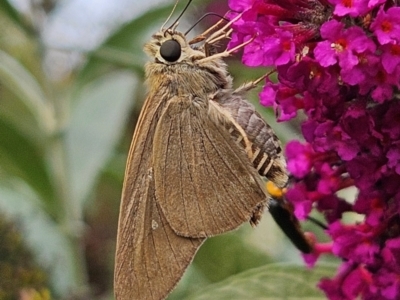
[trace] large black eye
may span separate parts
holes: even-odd
[[[160,53],[163,58],[167,61],[170,62],[174,62],[178,60],[180,58],[181,54],[181,47],[179,43],[175,40],[168,40],[163,43],[160,48]]]

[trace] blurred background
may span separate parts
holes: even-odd
[[[147,59],[142,51],[143,45],[168,17],[173,5],[172,1],[150,0],[0,0],[0,261],[0,299],[113,299],[112,286],[114,256],[118,214],[126,158],[137,118],[145,97],[143,66]],[[314,286],[320,276],[332,274],[334,268],[329,264],[321,266],[316,274],[305,271],[299,252],[291,245],[266,213],[260,225],[255,230],[246,223],[237,231],[209,239],[201,248],[194,261],[169,299],[233,299],[228,292],[235,289],[236,299],[246,299],[246,289],[260,290],[258,299],[264,299],[265,291],[279,299],[291,291],[284,284],[291,281],[294,295],[304,295],[323,298]],[[226,1],[199,1],[192,2],[179,28],[187,28],[207,10],[223,14],[228,10]],[[264,74],[266,70],[245,68],[235,57],[228,60],[230,71],[235,78],[235,86]],[[273,112],[263,107],[258,108],[283,141],[298,137],[296,124],[275,124]],[[217,21],[215,17],[209,17],[192,31],[191,36]],[[249,98],[258,106],[256,90]],[[186,3],[179,3],[176,16]],[[246,287],[240,292],[241,281]],[[309,230],[311,225],[306,224],[304,229]],[[253,285],[247,285],[250,277]]]

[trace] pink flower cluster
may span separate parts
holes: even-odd
[[[279,121],[289,121],[301,111],[305,118],[301,127],[305,142],[292,141],[287,144],[286,151],[289,169],[294,179],[286,196],[294,204],[296,217],[304,220],[314,208],[323,213],[328,224],[327,234],[331,237],[330,252],[344,260],[334,278],[321,280],[319,286],[330,299],[400,299],[400,62],[400,2],[392,0],[229,0],[230,8],[236,13],[241,13],[240,19],[234,23],[231,48],[253,38],[243,51],[243,63],[249,66],[265,66],[275,68],[278,78],[278,84],[268,80],[260,95],[261,103],[274,108]],[[340,197],[337,192],[352,186],[357,189],[356,199],[350,202]],[[342,221],[345,212],[353,212],[363,216],[363,221],[347,224]],[[328,251],[316,243],[314,254],[305,257],[308,264],[313,264],[320,253]]]

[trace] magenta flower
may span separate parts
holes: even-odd
[[[325,291],[331,300],[349,300],[357,298],[360,294],[364,296],[363,291],[367,289],[371,281],[371,274],[362,266],[357,266],[349,262],[345,262],[340,268],[337,276],[333,279],[322,279],[319,285],[320,288]]]
[[[375,44],[371,41],[360,27],[355,26],[345,29],[344,24],[335,20],[324,23],[321,27],[321,37],[326,40],[318,43],[314,50],[314,54],[315,58],[324,68],[338,63],[341,69],[340,74],[343,81],[351,85],[360,84],[375,73],[374,65],[377,61],[374,54],[376,50]]]
[[[297,90],[288,87],[284,87],[268,82],[265,86],[260,94],[261,104],[268,106],[275,106],[279,121],[285,121],[290,119],[296,116],[298,110],[302,108],[303,104],[301,99],[297,97]],[[274,104],[274,100],[275,101],[277,105]]]
[[[398,1],[372,0],[230,0],[230,7],[242,15],[234,25],[231,46],[236,46],[253,37],[254,41],[244,47],[243,62],[252,65],[274,67],[279,81],[274,83],[268,78],[260,96],[261,104],[274,108],[279,122],[295,118],[301,109],[305,116],[300,128],[306,142],[290,141],[286,147],[288,169],[293,179],[285,196],[294,206],[294,213],[300,219],[305,219],[313,209],[321,212],[325,217],[331,242],[324,244],[314,240],[314,252],[303,257],[308,266],[312,266],[321,255],[331,254],[341,258],[343,262],[334,278],[321,280],[319,286],[330,299],[400,299],[400,100],[400,9]],[[353,224],[343,223],[344,212],[353,212],[364,216],[363,221]],[[349,187],[355,188],[358,192],[354,199],[342,199],[337,192]]]
[[[287,168],[290,173],[298,178],[302,178],[306,176],[310,172],[312,168],[312,161],[314,153],[313,149],[312,149],[311,145],[307,144],[304,145],[297,141],[293,141],[286,146],[286,157],[289,159]]]
[[[330,3],[334,5],[335,9],[334,10],[334,14],[338,16],[344,16],[348,15],[352,17],[357,17],[361,15],[364,15],[370,9],[368,6],[368,1],[364,0],[329,0]]]
[[[395,70],[398,70],[400,65],[400,45],[393,43],[389,43],[387,44],[382,46],[381,49],[383,53],[382,54],[382,65],[385,71],[389,74],[393,74]]]
[[[313,246],[313,250],[311,253],[307,254],[302,253],[302,256],[304,260],[307,265],[307,267],[312,268],[315,264],[321,255],[326,254],[330,254],[332,251],[332,244],[331,242],[325,243],[318,243],[314,234],[309,232],[305,232],[305,234],[308,240]]]
[[[374,21],[371,25],[371,29],[375,34],[380,44],[382,45],[393,42],[400,43],[400,20],[399,16],[400,12],[400,7],[392,7],[387,10],[387,12],[384,11],[383,5],[378,12],[376,17]]]
[[[286,196],[288,200],[294,204],[295,209],[294,214],[298,219],[303,220],[309,215],[312,209],[313,203],[317,201],[319,195],[315,192],[309,191],[305,183],[299,184],[287,191]]]

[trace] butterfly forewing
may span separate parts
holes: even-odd
[[[266,196],[261,179],[251,164],[244,150],[236,144],[227,131],[213,120],[208,113],[208,106],[197,105],[195,100],[175,98],[168,102],[167,106],[159,121],[155,134],[154,143],[154,158],[153,162],[157,200],[170,225],[177,234],[189,237],[203,237],[215,235],[236,228],[251,217],[256,207],[266,202]]]
[[[137,210],[144,217],[139,221],[142,221],[141,232],[135,232],[135,225],[131,224],[131,229],[135,234],[131,239],[131,234],[125,235],[127,239],[124,244],[120,249],[121,253],[120,257],[125,258],[119,261],[119,266],[116,270],[117,279],[119,284],[115,286],[118,299],[162,299],[169,293],[176,284],[191,261],[195,253],[202,242],[201,239],[184,238],[176,235],[168,224],[160,209],[155,201],[151,201],[154,197],[154,180],[150,178],[145,185],[146,193],[145,197],[150,200],[139,203]]]
[[[141,115],[133,140],[130,151],[129,157],[143,155],[143,160],[134,160],[128,159],[121,205],[117,245],[115,275],[115,293],[117,299],[163,299],[174,287],[193,258],[203,239],[189,238],[178,236],[170,227],[156,201],[155,192],[154,176],[151,164],[153,137],[149,132],[156,123],[162,103],[150,98],[146,103]],[[155,122],[143,122],[143,118],[154,118]]]

